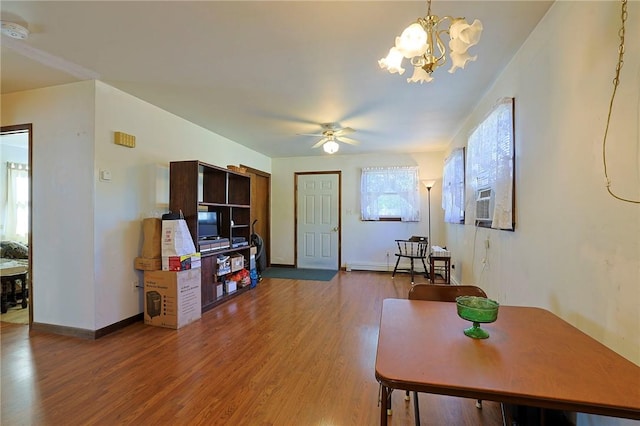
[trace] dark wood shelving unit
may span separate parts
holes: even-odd
[[[200,251],[200,245],[206,243],[198,240],[198,211],[218,212],[220,237],[229,239],[229,248],[225,248],[201,252],[202,262],[201,270],[202,312],[206,311],[223,302],[248,290],[250,286],[238,287],[235,292],[217,297],[216,286],[223,282],[227,274],[217,275],[217,255],[227,256],[240,253],[247,263],[250,255],[251,179],[248,175],[195,160],[170,162],[170,194],[169,207],[172,212],[181,211],[187,224],[196,248]],[[244,238],[250,245],[234,248],[232,247],[233,238]]]

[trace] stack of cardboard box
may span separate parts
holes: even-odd
[[[200,253],[196,253],[193,241],[184,220],[180,220],[161,221],[161,237],[158,241],[160,267],[153,270],[144,270],[144,323],[150,325],[178,329],[196,320],[201,318],[201,286]]]

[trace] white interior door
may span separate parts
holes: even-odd
[[[296,232],[296,264],[298,268],[323,269],[330,269],[337,270],[339,266],[339,250],[340,228],[339,211],[340,181],[338,173],[320,173],[316,174],[296,174],[297,201]]]

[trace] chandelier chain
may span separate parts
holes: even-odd
[[[603,152],[603,159],[604,173],[606,181],[606,186],[607,190],[612,197],[625,202],[640,204],[640,200],[635,200],[629,199],[616,195],[611,188],[611,181],[607,174],[606,149],[607,136],[610,124],[614,100],[616,95],[617,89],[620,83],[620,73],[624,63],[625,39],[625,26],[628,15],[627,8],[627,0],[621,0],[621,27],[618,32],[620,43],[618,49],[618,59],[616,67],[615,76],[613,80],[613,90],[609,105],[609,107],[604,135],[602,148]]]

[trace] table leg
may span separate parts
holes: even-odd
[[[11,278],[11,287],[9,303],[12,305],[10,306],[16,306],[17,302],[16,295],[16,277]]]
[[[9,282],[7,278],[3,277],[0,280],[1,284],[0,297],[0,312],[2,313],[6,313],[8,309],[8,298],[7,294],[9,290]]]
[[[22,296],[21,302],[21,306],[24,310],[28,305],[27,298],[28,300],[28,294],[27,279],[26,274],[22,274],[20,277],[22,288],[21,296]]]
[[[383,385],[382,386],[381,394],[380,409],[380,426],[387,426],[387,410],[390,406],[390,397],[389,388]]]
[[[435,273],[434,268],[435,270],[435,263],[432,257],[429,260],[430,265],[429,268],[429,279],[431,284],[435,283]]]

